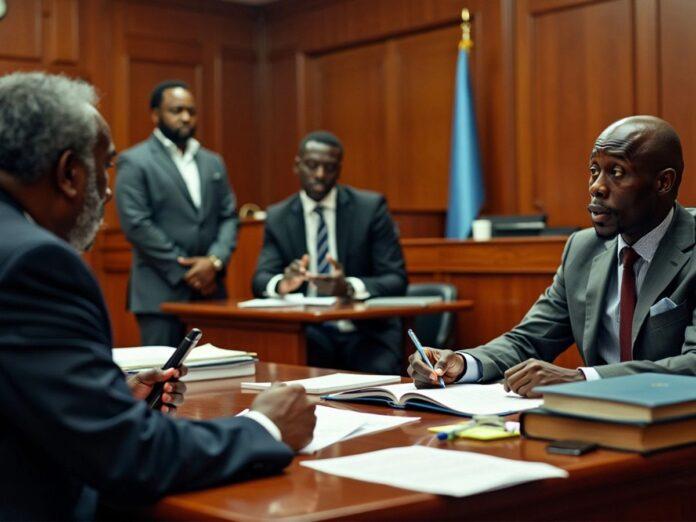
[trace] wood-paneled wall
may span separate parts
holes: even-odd
[[[460,9],[467,6],[473,17],[472,74],[486,188],[485,212],[508,214],[546,211],[551,226],[586,226],[587,158],[595,136],[614,119],[634,113],[654,113],[673,123],[683,140],[687,168],[679,199],[688,206],[696,199],[696,176],[690,176],[692,161],[696,161],[696,121],[691,115],[696,79],[696,37],[690,26],[696,15],[694,0],[283,0],[257,9],[215,0],[8,0],[8,14],[0,23],[0,72],[40,69],[86,78],[97,86],[102,96],[101,109],[112,126],[117,148],[127,148],[151,132],[147,96],[154,83],[171,75],[190,81],[196,93],[201,112],[199,136],[205,145],[223,154],[240,204],[250,202],[266,206],[298,189],[291,167],[298,140],[307,131],[322,126],[338,133],[346,147],[343,181],[385,192],[404,238],[442,236],[446,203],[453,81]],[[87,256],[101,279],[113,317],[117,342],[136,331],[131,317],[124,313],[129,247],[122,236],[112,204],[94,251]],[[233,292],[244,292],[245,284],[233,278]]]

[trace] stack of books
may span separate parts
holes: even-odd
[[[543,407],[521,413],[521,434],[526,437],[552,440],[575,440],[595,443],[608,448],[646,453],[662,449],[696,442],[696,377],[664,374],[645,373],[613,378],[540,387],[534,390],[543,394]]]
[[[255,363],[257,359],[253,353],[235,350],[221,349],[210,344],[206,344],[194,348],[187,357],[184,363],[190,371],[182,380],[186,382],[255,375]],[[161,367],[176,349],[172,347],[162,346],[141,346],[143,347],[115,348],[112,351],[114,361],[119,365],[124,372],[131,374],[148,369]]]

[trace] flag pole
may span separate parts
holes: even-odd
[[[474,46],[473,41],[471,38],[471,26],[470,19],[471,19],[469,10],[467,8],[463,8],[461,12],[461,16],[462,22],[460,26],[462,31],[462,37],[459,43],[459,49],[462,50],[468,51]]]
[[[471,14],[465,7],[461,12],[461,39],[458,46],[455,79],[450,168],[447,218],[445,232],[448,238],[465,239],[469,237],[473,222],[478,216],[484,202],[484,188],[475,112],[475,105],[469,69],[469,56],[473,43],[471,36]]]

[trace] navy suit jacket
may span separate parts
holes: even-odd
[[[365,284],[372,297],[404,295],[408,283],[403,256],[395,225],[389,213],[385,198],[380,194],[338,184],[336,219],[336,239],[338,260],[342,263],[346,276],[360,278]],[[282,273],[285,267],[295,259],[299,259],[307,252],[304,216],[299,194],[295,194],[284,200],[268,207],[263,246],[257,262],[257,267],[253,280],[253,293],[257,296],[263,296],[270,279],[277,274]]]
[[[236,245],[237,221],[234,195],[230,187],[225,166],[220,156],[201,147],[195,156],[201,184],[201,208],[195,207],[181,174],[162,144],[154,135],[122,153],[118,156],[115,194],[121,227],[128,240],[133,246],[133,254],[128,299],[129,309],[136,313],[159,313],[162,301],[183,301],[202,296],[195,292],[182,280],[188,269],[176,262],[179,256],[185,257],[215,255],[226,265]],[[218,273],[218,292],[206,298],[225,298],[224,270]]]
[[[390,215],[384,196],[375,192],[360,190],[344,185],[338,185],[336,219],[336,239],[338,260],[342,263],[346,276],[361,278],[372,297],[405,295],[408,282],[405,265],[396,227]],[[280,202],[268,207],[263,246],[258,258],[256,271],[252,283],[254,296],[263,296],[269,281],[274,275],[282,273],[285,267],[295,259],[299,259],[307,252],[305,227],[303,210],[299,194],[295,194]],[[365,334],[380,338],[383,343],[397,351],[400,337],[400,321],[396,319],[355,321],[355,326]],[[306,284],[301,289],[306,292]]]
[[[0,189],[0,229],[4,238],[0,242],[0,464],[0,520],[93,519],[98,496],[122,504],[150,502],[167,493],[211,486],[225,481],[278,471],[290,463],[293,453],[251,418],[224,418],[203,422],[174,419],[153,411],[132,397],[123,374],[112,360],[110,324],[100,290],[88,267],[68,244],[26,218],[20,206]]]

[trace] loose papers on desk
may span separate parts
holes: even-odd
[[[419,421],[421,417],[406,417],[365,413],[334,408],[318,405],[315,411],[317,419],[317,423],[314,430],[312,442],[299,452],[305,454],[310,454],[327,447],[337,442],[387,430],[403,425]]]
[[[343,477],[428,493],[461,497],[512,486],[526,482],[550,478],[568,478],[568,473],[563,469],[543,463],[518,461],[476,453],[421,446],[407,446],[387,449],[339,458],[302,461],[300,465],[319,471]]]
[[[304,306],[332,306],[337,302],[337,298],[332,296],[318,297],[305,296],[299,293],[288,294],[283,297],[275,298],[258,298],[240,302],[236,305],[241,308],[270,308],[281,307]]]
[[[304,387],[308,394],[322,394],[357,389],[391,383],[397,383],[401,381],[401,377],[397,375],[386,375],[342,373],[339,372],[327,375],[291,381],[285,381],[285,384],[299,384]],[[270,388],[273,383],[269,382],[244,382],[240,384],[242,389],[257,390],[264,390]]]
[[[419,421],[421,417],[409,417],[372,414],[340,409],[317,405],[315,411],[317,421],[313,433],[313,440],[298,453],[305,454],[311,454],[338,442],[370,434],[388,430],[399,426]],[[250,410],[246,409],[236,415],[238,416],[244,415]]]
[[[186,358],[185,364],[189,369],[189,373],[181,379],[188,382],[194,381],[254,375],[256,359],[254,355],[244,351],[221,349],[209,344],[205,344],[194,348]],[[120,348],[112,349],[113,360],[124,372],[131,373],[161,367],[174,352],[176,348],[165,346],[144,346],[140,347]]]

